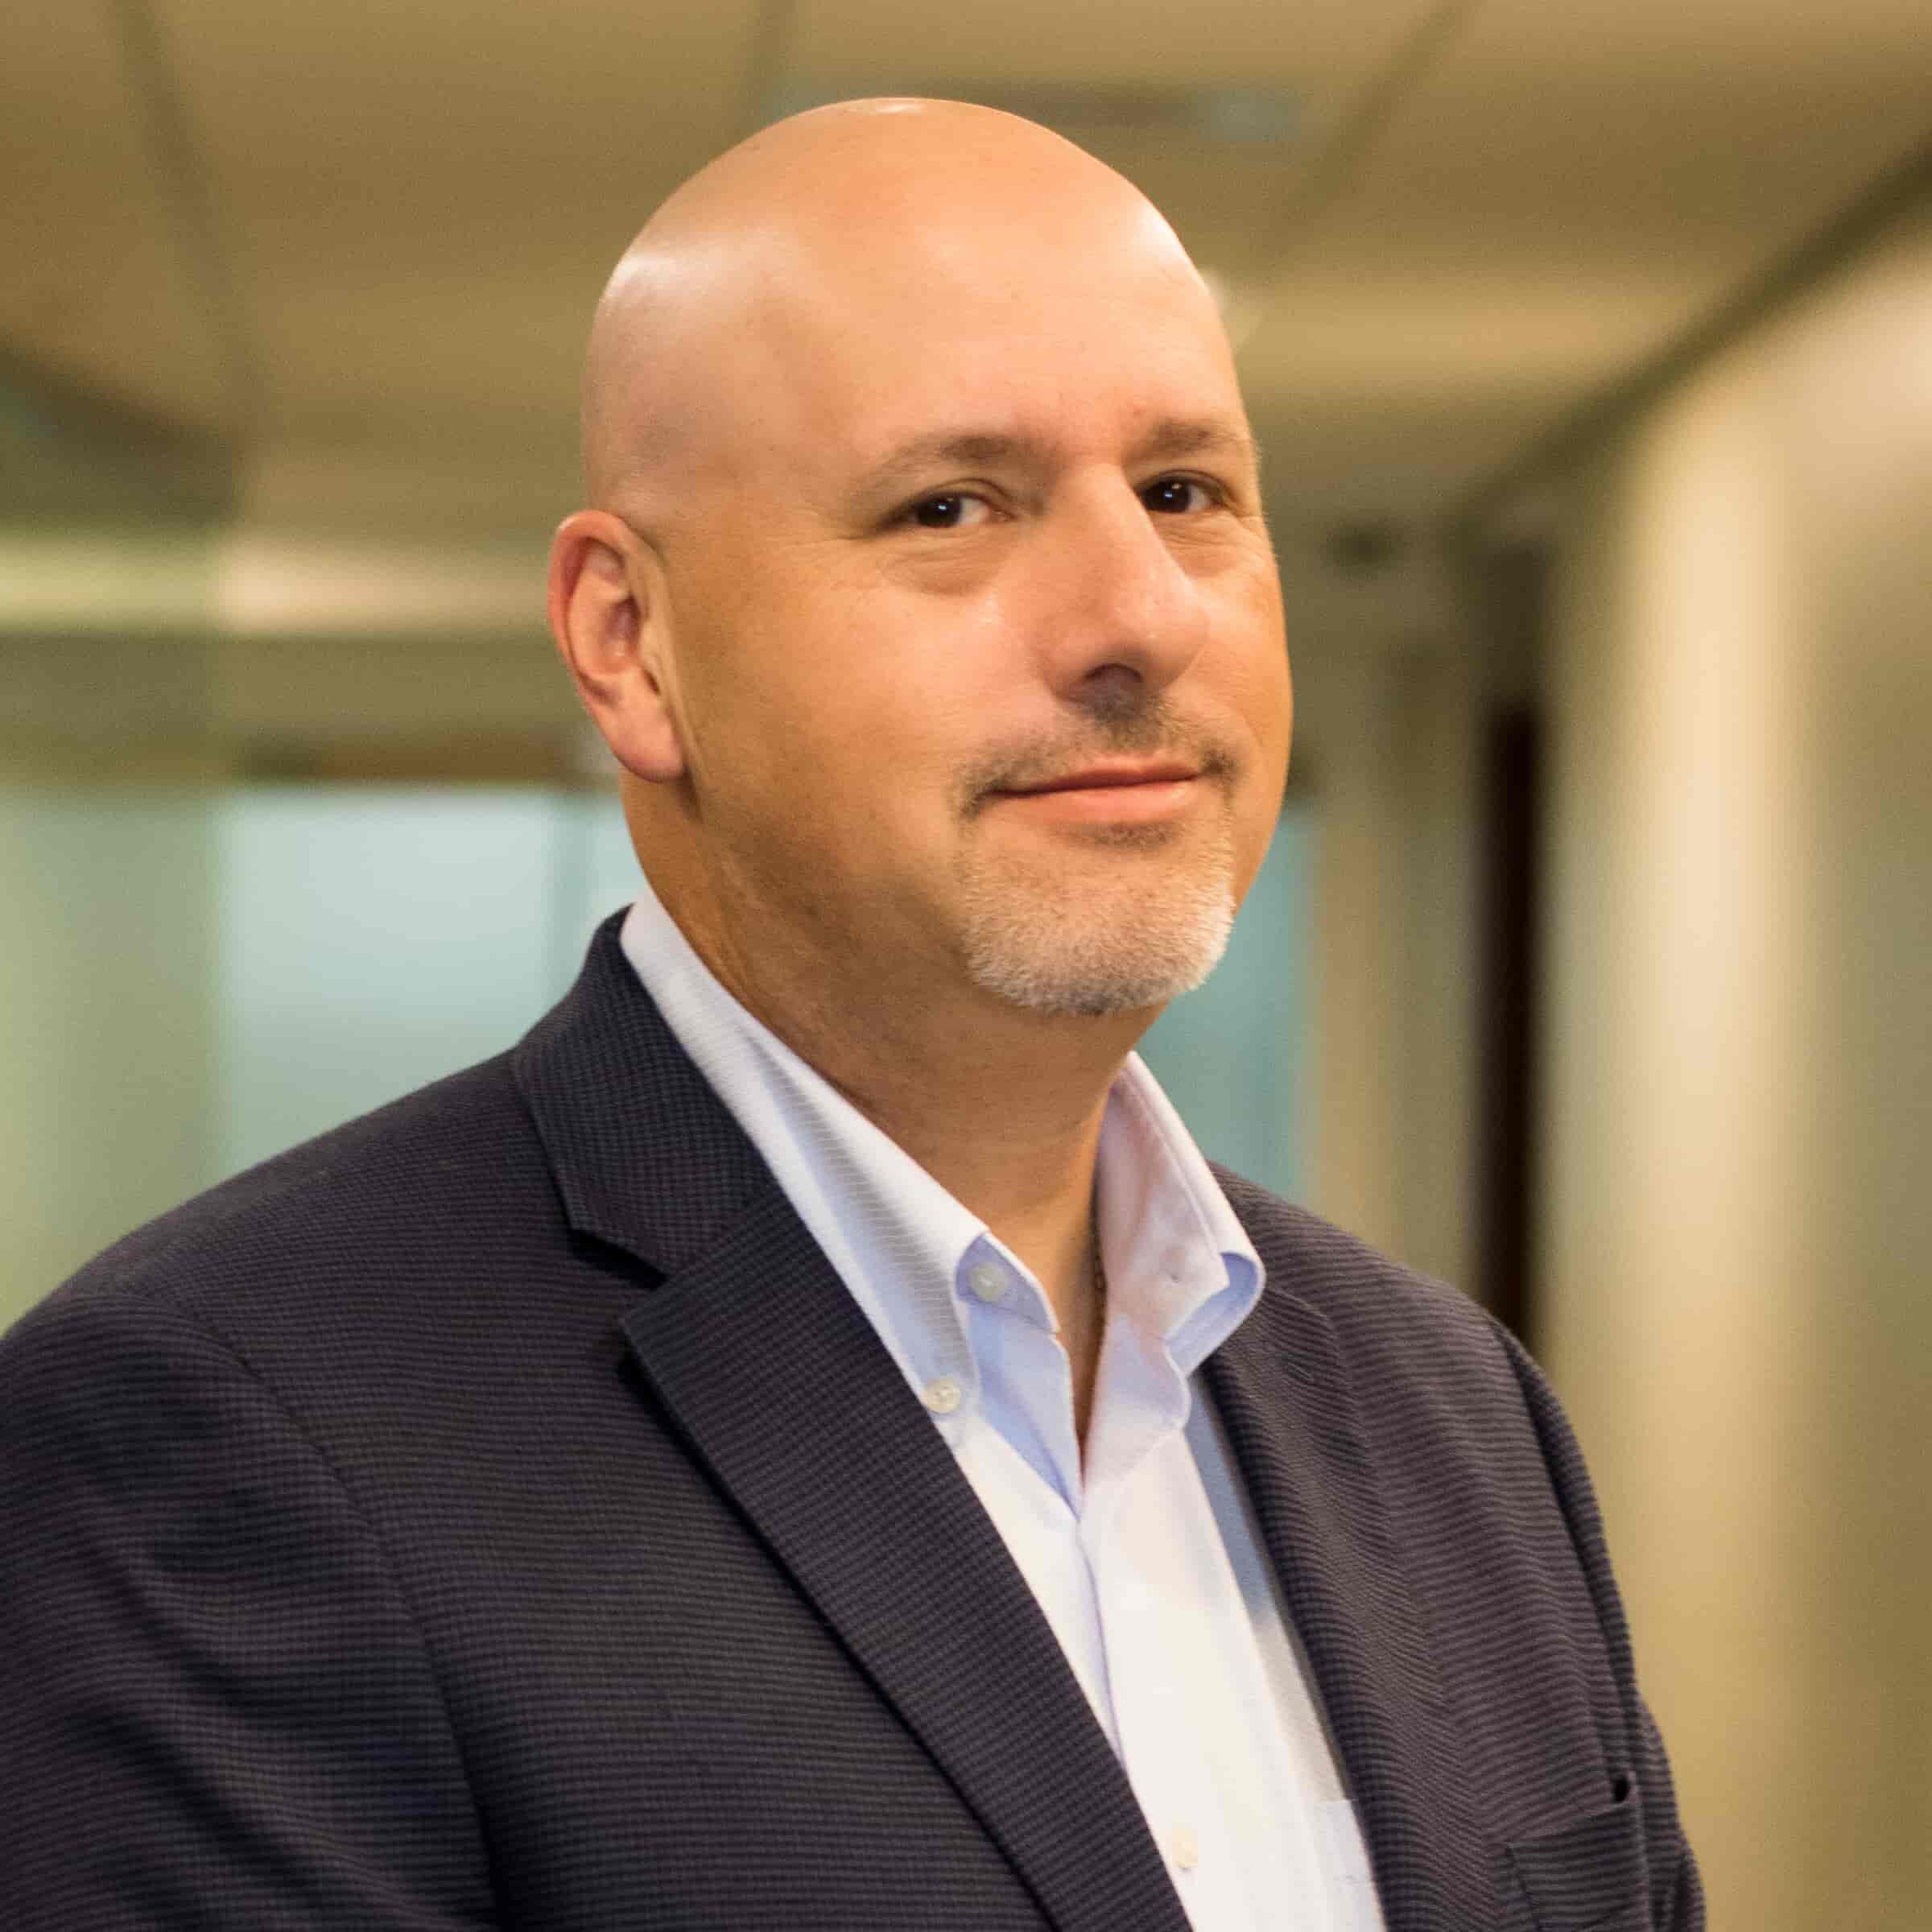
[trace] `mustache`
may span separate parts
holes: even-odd
[[[1093,712],[1063,729],[1038,733],[993,748],[961,772],[955,797],[961,818],[969,819],[984,811],[1001,793],[1038,786],[1104,755],[1172,758],[1195,766],[1203,778],[1228,788],[1240,772],[1241,762],[1233,746],[1216,732],[1177,716],[1157,697],[1129,708],[1114,707]]]

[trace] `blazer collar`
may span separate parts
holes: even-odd
[[[563,1001],[512,1051],[512,1069],[553,1172],[571,1228],[636,1255],[662,1274],[675,1274],[698,1259],[770,1179],[768,1170],[738,1123],[692,1063],[624,958],[619,936],[624,916],[620,911],[598,927],[579,977]]]

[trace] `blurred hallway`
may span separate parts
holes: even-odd
[[[546,10],[95,0],[0,26],[0,1323],[118,1231],[313,1128],[506,1043],[551,998],[634,873],[608,782],[543,633],[543,550],[575,500],[575,386],[584,326],[610,258],[668,186],[753,126],[811,101],[907,90],[988,101],[1056,125],[1146,188],[1212,279],[1263,444],[1298,694],[1296,758],[1275,853],[1227,968],[1160,1023],[1148,1054],[1215,1153],[1506,1312],[1547,1364],[1582,1435],[1719,1924],[1763,1932],[1897,1932],[1932,1922],[1932,1305],[1924,1157],[1932,1132],[1932,134],[1924,0],[1667,5],[1665,0],[1377,0],[977,8],[939,21],[861,0],[737,0],[700,10],[571,0]]]

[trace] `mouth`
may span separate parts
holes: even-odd
[[[1042,797],[1075,791],[1099,791],[1191,783],[1201,775],[1198,767],[1175,760],[1106,761],[1031,785],[1014,788],[1001,795],[1023,798]]]
[[[1182,760],[1105,760],[1032,783],[998,791],[995,799],[1032,816],[1075,823],[1150,823],[1180,815],[1191,804],[1200,787],[1201,768]]]

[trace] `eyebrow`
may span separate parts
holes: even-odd
[[[1137,446],[1136,453],[1140,460],[1162,461],[1206,456],[1243,463],[1258,473],[1261,453],[1253,437],[1246,428],[1220,419],[1166,419],[1158,421]]]
[[[1019,460],[1040,460],[1048,454],[1047,446],[1030,436],[960,428],[937,431],[914,437],[894,450],[867,474],[861,487],[866,498],[888,495],[896,489],[910,488],[934,471],[960,467],[989,466]],[[1258,474],[1260,451],[1246,429],[1219,419],[1163,418],[1155,422],[1133,447],[1134,463],[1157,463],[1207,456],[1245,464]]]

